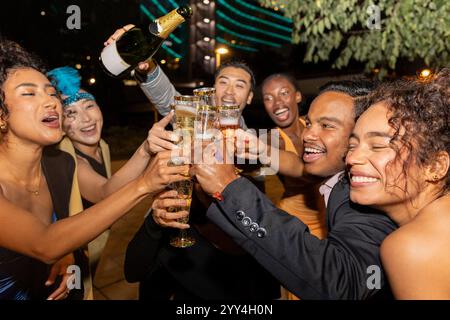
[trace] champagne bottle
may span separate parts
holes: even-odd
[[[113,77],[120,78],[129,75],[132,70],[137,67],[138,63],[146,60],[152,57],[158,50],[164,41],[173,31],[177,27],[192,15],[192,9],[188,6],[182,6],[157,19],[150,24],[147,31],[138,27],[134,27],[126,32],[117,40],[113,42],[104,48],[100,56],[101,65],[106,73]]]

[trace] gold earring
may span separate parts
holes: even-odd
[[[433,181],[434,179],[435,181],[439,179],[438,175],[435,174],[433,177]]]
[[[7,124],[6,123],[2,123],[0,126],[0,130],[4,132],[5,132],[7,128]]]

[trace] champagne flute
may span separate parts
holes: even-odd
[[[218,108],[218,117],[219,127],[222,133],[224,145],[222,154],[226,163],[234,163],[233,159],[235,148],[235,130],[239,128],[239,122],[241,115],[241,110],[239,105],[223,105]]]
[[[192,199],[193,181],[190,179],[172,183],[171,188],[177,191],[179,199],[187,200],[187,205],[183,207],[176,207],[170,208],[170,212],[186,211],[190,212],[190,207]],[[196,240],[189,233],[189,229],[181,229],[177,236],[170,238],[170,244],[174,247],[180,248],[184,248],[189,247],[195,244]],[[189,215],[185,217],[178,219],[179,222],[184,223],[188,223],[189,219]],[[184,163],[177,162],[176,160],[169,162],[169,165],[179,165]]]
[[[234,130],[239,129],[239,120],[241,116],[241,111],[239,105],[223,105],[218,108],[218,117],[220,128],[225,138],[234,136]]]
[[[173,98],[175,102],[173,108],[175,111],[175,120],[174,129],[181,137],[177,144],[183,151],[183,156],[190,155],[194,130],[194,125],[196,112],[198,105],[199,98],[194,96],[177,96]],[[187,205],[184,207],[175,207],[169,209],[173,212],[182,211],[190,211],[190,206],[192,198],[193,184],[192,179],[172,183],[171,188],[177,191],[178,197],[187,201]],[[174,237],[170,240],[170,244],[175,247],[182,248],[190,247],[195,244],[195,239],[189,235],[189,231],[184,229],[179,231],[178,235]],[[174,157],[169,162],[169,166],[183,165],[185,162],[182,158]],[[187,223],[189,219],[189,214],[187,217],[178,220],[182,223]]]

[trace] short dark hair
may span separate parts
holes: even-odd
[[[239,60],[230,60],[220,65],[220,67],[216,70],[215,75],[215,79],[216,79],[222,70],[228,67],[232,67],[242,69],[248,73],[250,75],[251,79],[251,91],[254,91],[256,86],[256,81],[254,73],[246,62]]]
[[[288,73],[274,73],[276,74],[272,74],[265,78],[262,83],[261,88],[263,88],[265,84],[272,80],[276,78],[283,78],[287,80],[295,89],[296,91],[300,91],[299,85],[298,85],[297,81],[294,76]]]
[[[32,68],[45,74],[45,67],[41,60],[36,56],[27,51],[16,42],[0,38],[0,116],[6,116],[8,112],[5,102],[5,94],[3,88],[4,84],[8,77],[11,71],[22,68]]]
[[[377,85],[377,83],[369,79],[365,78],[355,78],[350,80],[332,81],[328,82],[319,88],[319,95],[326,92],[340,92],[348,95],[354,98],[362,97],[367,95],[373,90],[374,90]]]

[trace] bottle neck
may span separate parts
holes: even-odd
[[[176,28],[182,23],[185,21],[185,18],[177,12],[177,8],[167,14],[155,20],[155,22],[157,25],[158,29],[158,33],[157,35],[161,38],[166,39],[173,31]]]

